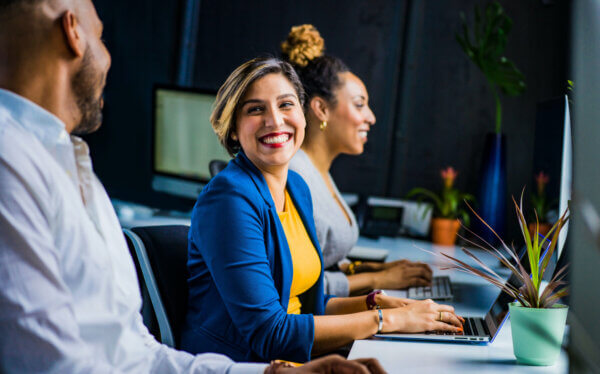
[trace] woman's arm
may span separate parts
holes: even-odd
[[[453,307],[436,303],[430,300],[414,301],[400,308],[382,309],[383,323],[381,332],[404,332],[408,333],[430,331],[448,331],[455,332],[462,331],[462,318],[455,315]],[[369,337],[378,332],[379,320],[379,310],[367,310],[362,312],[340,315],[314,316],[315,334],[312,355],[324,353],[345,345],[355,340]],[[327,307],[329,312],[331,302],[336,301],[331,308],[343,308],[344,298],[339,298],[343,300],[331,299]],[[352,307],[358,308],[361,296],[347,301],[346,307]]]
[[[368,310],[367,305],[367,296],[346,297],[332,298],[328,301],[326,308],[326,315],[337,315],[355,313],[366,311]],[[381,293],[374,295],[374,302],[382,308],[396,308],[405,306],[416,301],[415,300],[393,297]]]
[[[365,272],[360,274],[347,275],[348,282],[349,286],[349,293],[352,297],[352,295],[363,295],[367,293],[376,288],[375,284],[376,272]]]
[[[404,289],[413,286],[426,286],[430,285],[432,277],[432,271],[426,264],[420,263],[406,263],[400,262],[397,265],[385,268],[384,270],[372,272],[363,272],[348,276],[350,295],[363,294],[373,289]]]
[[[342,315],[336,315],[314,316],[315,333],[313,346],[312,355],[319,355],[343,346],[357,339],[363,339],[371,336],[377,332],[379,323],[377,310],[370,310],[357,313]]]

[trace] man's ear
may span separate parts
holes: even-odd
[[[74,14],[70,11],[67,11],[62,15],[61,20],[62,28],[65,35],[65,40],[68,47],[74,55],[78,57],[82,57],[85,51],[82,31],[80,27]]]
[[[329,113],[329,106],[327,102],[322,97],[314,96],[310,101],[309,105],[315,115],[319,121],[328,121]]]

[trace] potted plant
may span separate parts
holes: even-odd
[[[445,169],[441,170],[440,174],[443,181],[443,186],[442,191],[438,194],[427,189],[423,188],[415,188],[408,192],[408,197],[418,196],[420,201],[424,199],[429,200],[433,203],[434,207],[433,217],[431,225],[433,243],[443,245],[454,245],[460,225],[459,217],[462,218],[464,224],[468,226],[469,222],[469,215],[462,205],[463,201],[468,200],[473,201],[474,197],[469,194],[463,193],[454,187],[454,182],[458,174],[452,166]],[[424,213],[428,213],[428,208]]]
[[[568,288],[564,279],[566,272],[566,266],[558,270],[545,288],[541,289],[542,279],[556,247],[559,235],[569,218],[568,207],[543,239],[539,237],[539,222],[536,221],[534,235],[530,235],[522,209],[523,193],[519,204],[513,199],[521,231],[525,242],[531,274],[527,272],[519,260],[515,250],[508,247],[493,229],[476,213],[471,209],[477,217],[497,238],[501,244],[500,250],[489,244],[483,245],[467,240],[471,244],[485,250],[493,255],[517,277],[519,285],[511,285],[477,258],[472,252],[463,247],[463,252],[472,258],[480,265],[481,269],[476,268],[450,255],[441,253],[446,258],[453,262],[446,267],[480,276],[517,300],[509,305],[514,353],[519,363],[531,365],[553,365],[559,356],[568,309],[565,305],[557,304],[560,298],[568,294]],[[542,249],[548,247],[545,257],[541,260]]]
[[[531,194],[531,199],[533,210],[530,221],[528,225],[530,236],[535,232],[536,222],[532,219],[536,217],[539,222],[539,234],[546,236],[552,225],[547,220],[549,210],[552,204],[547,198],[545,190],[550,178],[550,177],[541,170],[539,173],[535,175],[536,188],[535,192]]]
[[[513,22],[496,0],[486,5],[484,12],[476,5],[474,9],[474,23],[469,27],[465,14],[461,12],[462,30],[455,35],[458,43],[467,56],[481,71],[485,77],[495,102],[495,132],[486,134],[480,176],[478,201],[481,215],[501,236],[504,232],[505,222],[507,181],[506,176],[506,141],[502,131],[502,107],[500,99],[500,93],[510,96],[520,95],[525,89],[524,76],[517,68],[504,54],[508,36]],[[496,238],[485,230],[483,226],[479,225],[478,230],[482,231],[482,235],[487,241],[494,242]]]

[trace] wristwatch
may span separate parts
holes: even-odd
[[[380,305],[377,304],[375,300],[375,295],[380,294],[385,295],[385,292],[382,290],[373,290],[372,292],[367,295],[366,300],[367,309],[369,310],[376,309],[381,309]]]

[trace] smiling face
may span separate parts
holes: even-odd
[[[303,142],[306,123],[302,108],[293,85],[282,74],[273,73],[265,76],[252,83],[240,101],[236,114],[236,128],[232,137],[239,142],[245,154],[261,171],[274,172],[286,169],[289,162]]]
[[[368,94],[365,86],[361,80],[353,74],[349,72],[339,73],[342,84],[336,91],[336,103],[329,113],[328,126],[324,132],[327,137],[329,146],[337,153],[360,154],[363,152],[367,137],[370,128],[375,122],[375,117],[368,104]]]

